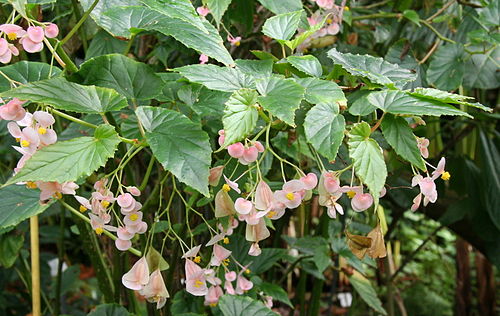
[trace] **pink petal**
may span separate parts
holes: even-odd
[[[242,158],[246,161],[246,162],[251,163],[257,160],[258,156],[258,152],[257,148],[252,146],[253,147],[251,147],[244,149]]]
[[[355,195],[351,201],[351,205],[353,209],[354,210],[358,212],[363,211],[369,208],[373,203],[373,197],[368,193],[363,193],[359,194],[359,193]]]
[[[59,34],[59,30],[57,25],[53,23],[51,23],[45,27],[45,36],[48,38],[55,38]]]
[[[316,187],[318,183],[318,179],[315,173],[308,173],[308,174],[300,179],[300,182],[301,180],[303,184],[305,189],[307,190],[311,190],[315,188]]]
[[[227,150],[230,156],[234,158],[239,158],[243,157],[243,156],[245,149],[242,143],[240,142],[236,143],[235,143],[227,147]]]
[[[285,183],[284,183],[283,187],[283,191],[288,192],[294,192],[301,191],[303,188],[304,190],[304,184],[299,180],[292,180]]]
[[[130,240],[124,240],[119,238],[115,240],[115,245],[117,249],[121,251],[125,251],[131,248],[132,244]]]
[[[25,51],[32,53],[40,52],[43,48],[43,42],[34,42],[27,37],[23,37],[20,41]]]
[[[37,111],[33,113],[33,118],[42,126],[46,128],[53,125],[55,123],[55,119],[54,118],[50,113],[43,111]]]
[[[269,210],[272,206],[273,197],[273,193],[271,189],[268,184],[261,180],[257,186],[255,194],[255,208],[259,210]]]
[[[235,208],[238,213],[244,215],[249,214],[253,208],[253,206],[252,202],[247,200],[243,198],[238,198],[235,202]]]
[[[44,31],[42,27],[38,26],[29,26],[27,30],[27,35],[29,39],[33,42],[38,43],[42,42],[44,38]]]

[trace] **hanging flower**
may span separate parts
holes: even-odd
[[[185,264],[186,284],[186,291],[191,294],[195,296],[203,296],[208,293],[208,289],[206,283],[206,279],[205,275],[204,270],[191,260],[187,259]]]
[[[136,291],[142,290],[144,286],[148,284],[150,280],[149,273],[149,269],[146,258],[143,257],[137,261],[127,273],[123,275],[122,280],[122,284],[127,288],[133,290],[138,290]]]
[[[149,282],[138,292],[147,299],[148,302],[157,304],[155,308],[160,309],[165,305],[167,297],[169,299],[169,294],[166,287],[160,270],[158,269],[153,271],[149,277]]]

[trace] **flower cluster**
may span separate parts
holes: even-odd
[[[23,48],[26,52],[33,53],[39,52],[43,49],[44,45],[43,43],[46,38],[53,38],[57,37],[59,30],[57,25],[49,22],[45,23],[42,23],[41,26],[30,26],[25,30],[20,26],[13,24],[4,24],[0,25],[0,49],[0,62],[5,64],[11,62],[12,55],[17,56],[19,55],[19,51],[16,46],[8,42],[18,39]]]

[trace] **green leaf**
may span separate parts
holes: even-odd
[[[1,97],[16,97],[22,100],[29,100],[35,102],[45,103],[58,109],[75,112],[84,113],[92,113],[96,114],[119,110],[127,106],[127,100],[112,89],[92,86],[85,86],[70,82],[61,77],[57,77],[27,84],[11,90],[2,93]]]
[[[162,165],[182,182],[194,188],[206,196],[209,196],[208,185],[209,168],[211,163],[211,150],[208,136],[198,124],[194,123],[185,116],[175,111],[162,108],[143,106],[136,109],[136,114],[146,131],[146,138],[155,156]]]
[[[490,50],[483,54],[481,53],[476,53],[470,56],[466,63],[465,70],[466,76],[464,76],[464,86],[468,88],[489,89],[495,89],[500,87],[500,72],[497,71],[498,67],[498,60],[500,60],[500,47],[497,46],[495,49]],[[469,47],[470,51],[478,52],[482,50],[480,47]]]
[[[24,235],[4,234],[0,236],[0,253],[2,254],[0,257],[0,264],[5,268],[9,268],[13,266],[19,254],[19,252],[23,246],[24,240]]]
[[[194,8],[190,0],[140,0],[150,8],[168,17],[188,23],[194,26],[206,34],[208,33],[206,26],[203,21],[197,13]]]
[[[290,40],[297,30],[298,28],[303,10],[296,11],[287,13],[279,14],[266,20],[263,26],[262,31],[265,35],[277,40],[284,45],[284,41]]]
[[[260,284],[260,289],[267,295],[272,297],[273,299],[284,303],[293,309],[293,305],[288,297],[288,293],[282,288],[278,285],[270,283],[264,282]]]
[[[266,60],[248,60],[238,59],[234,62],[236,62],[237,69],[241,71],[247,75],[254,78],[263,78],[271,76],[273,68],[273,61],[268,59]]]
[[[309,75],[316,77],[321,77],[323,72],[322,67],[320,63],[317,58],[311,55],[306,55],[304,56],[289,56],[287,59],[294,67],[303,72]]]
[[[217,24],[220,24],[220,22],[223,16],[231,2],[231,0],[207,0],[207,5],[209,9]]]
[[[123,306],[116,304],[102,304],[97,306],[94,310],[87,314],[87,316],[130,316],[133,315],[129,313]]]
[[[482,8],[478,11],[480,11],[479,18],[482,23],[488,26],[493,27],[497,27],[500,23],[500,12],[499,1],[495,0],[491,0],[488,5],[484,8]]]
[[[110,54],[92,58],[81,65],[80,70],[73,75],[72,79],[84,85],[95,85],[113,89],[122,95],[130,99],[152,99],[160,93],[163,86],[163,82],[159,76],[155,73],[151,67],[143,63],[135,61],[121,54]]]
[[[158,269],[161,271],[169,269],[169,265],[168,263],[157,250],[151,247],[149,251],[147,252],[146,257],[146,258],[150,271],[153,271]]]
[[[380,193],[385,183],[387,175],[387,170],[382,151],[378,144],[374,139],[370,138],[371,130],[370,125],[365,122],[361,122],[354,125],[349,133],[349,139],[348,143],[349,151],[349,155],[353,161],[354,169],[356,174],[367,187],[374,198],[377,202]]]
[[[29,189],[24,186],[16,186],[18,185],[0,188],[0,199],[2,203],[0,207],[0,228],[4,228],[17,225],[30,217],[41,213],[47,209],[50,205],[50,203],[46,204],[41,204],[39,199],[40,193],[38,190]]]
[[[344,117],[340,114],[338,105],[334,103],[320,103],[315,106],[307,113],[304,124],[304,128],[307,139],[317,151],[330,161],[335,160],[339,148],[344,137],[345,123]]]
[[[314,34],[323,27],[328,17],[326,16],[325,16],[322,21],[314,25],[309,27],[307,30],[299,34],[292,40],[285,41],[285,43],[292,51],[294,50],[308,38]]]
[[[368,101],[374,106],[387,113],[403,115],[428,115],[432,116],[451,115],[458,115],[472,117],[468,114],[453,107],[453,106],[434,100],[421,98],[409,95],[402,91],[388,90],[381,91],[373,92],[368,95]]]
[[[219,91],[211,90],[207,88],[202,87],[199,92],[198,96],[196,100],[191,107],[196,113],[202,116],[212,116],[218,118],[218,119],[222,118],[223,113],[226,103],[231,95],[231,93]]]
[[[212,65],[204,65],[196,64],[173,69],[192,82],[200,83],[210,89],[222,91],[231,92],[244,88],[255,88],[255,85],[252,79],[241,71],[237,69]]]
[[[300,78],[295,80],[305,89],[305,100],[312,104],[325,103],[334,103],[340,105],[347,105],[347,100],[344,94],[339,86],[335,82],[323,80],[315,78]]]
[[[52,71],[49,64],[36,62],[26,61],[20,61],[16,63],[6,66],[0,68],[0,71],[5,74],[9,78],[22,84],[28,84],[26,83],[47,79],[59,75],[62,71],[56,67],[52,67]],[[11,89],[12,88],[8,80],[4,77],[0,75],[0,93]]]
[[[349,280],[355,290],[368,305],[377,312],[383,315],[387,315],[387,313],[382,306],[382,304],[378,297],[376,292],[370,283],[368,279],[367,279],[359,273],[356,273],[349,277]]]
[[[18,182],[35,181],[42,181],[46,182],[55,181],[61,183],[71,181],[75,181],[84,176],[88,176],[106,163],[109,158],[113,157],[120,140],[113,127],[109,125],[101,125],[95,131],[94,137],[81,137],[66,141],[58,142],[54,144],[40,149],[27,161],[25,165],[16,175],[9,179],[5,185],[13,184]]]
[[[120,53],[124,52],[127,46],[127,42],[122,40],[117,39],[112,36],[107,32],[101,29],[92,39],[85,55],[85,59],[87,60],[91,58],[107,54],[116,53]]]
[[[225,140],[224,147],[240,140],[252,133],[256,126],[258,115],[258,111],[256,107],[258,94],[255,90],[245,89],[241,89],[234,92],[227,102],[224,112],[224,115],[222,119],[225,133]]]
[[[300,0],[282,0],[278,1],[274,0],[258,0],[263,6],[275,14],[280,14],[300,10],[302,9],[302,1]]]
[[[358,116],[364,116],[369,114],[375,111],[377,108],[371,104],[368,100],[368,96],[370,93],[370,91],[364,90],[359,90],[350,95],[350,98],[356,95],[357,97],[353,103],[349,106],[348,110],[350,114]]]
[[[493,140],[489,138],[483,130],[480,130],[479,137],[483,175],[480,184],[480,196],[482,204],[490,216],[491,220],[496,227],[500,230],[500,198],[498,194],[500,187],[500,168],[497,161],[500,159],[500,154],[497,146]]]
[[[355,55],[348,53],[340,53],[334,48],[328,52],[328,56],[333,60],[335,64],[339,64],[352,75],[366,77],[371,81],[379,84],[398,87],[403,86],[408,82],[414,81],[417,76],[410,71],[388,62],[381,58],[368,55]]]
[[[420,18],[417,12],[413,10],[405,10],[403,13],[403,15],[404,17],[412,22],[418,26],[420,26]]]
[[[391,63],[396,64],[400,67],[407,69],[416,74],[417,77],[415,81],[409,82],[402,87],[406,88],[412,88],[419,87],[427,85],[424,78],[425,76],[425,72],[422,66],[418,62],[415,58],[415,54],[412,48],[411,42],[406,39],[400,39],[390,47],[386,55],[385,56],[385,60]]]
[[[464,105],[477,108],[488,112],[492,112],[492,109],[481,104],[476,102],[472,103],[464,100],[473,99],[473,97],[465,96],[431,88],[417,88],[412,91],[407,93],[409,94],[418,97],[435,100],[445,103]]]
[[[464,47],[460,44],[451,44],[440,46],[434,54],[427,71],[427,80],[438,89],[447,90],[455,90],[461,85],[464,77],[465,65],[464,61],[465,55]]]
[[[383,134],[387,141],[392,147],[398,155],[419,168],[424,171],[426,170],[425,164],[421,156],[420,150],[418,148],[416,138],[408,124],[408,123],[404,118],[396,116],[387,113],[382,120],[381,126]]]
[[[150,9],[146,7],[137,5],[125,6],[125,2],[123,6],[118,5],[114,8],[103,12],[98,16],[92,15],[96,12],[96,8],[91,15],[97,24],[114,36],[117,37],[129,39],[134,35],[140,33],[144,28],[146,24],[156,21],[162,18],[162,15],[158,12]],[[198,30],[195,26],[194,28]]]
[[[295,116],[295,112],[300,106],[301,101],[304,97],[304,89],[292,79],[284,79],[277,76],[273,76],[266,79],[260,79],[256,81],[257,89],[261,95],[257,98],[262,107],[289,125],[295,126],[294,120]]]
[[[219,303],[219,307],[221,311],[224,316],[244,316],[248,315],[257,316],[274,316],[279,315],[274,312],[263,304],[261,301],[255,300],[247,296],[224,295],[220,298]]]

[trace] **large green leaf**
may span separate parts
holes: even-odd
[[[304,124],[304,128],[307,139],[317,151],[331,161],[335,160],[339,148],[344,137],[345,123],[344,117],[340,114],[338,105],[334,103],[320,103],[315,106],[307,113]]]
[[[461,84],[464,76],[465,66],[464,62],[465,54],[464,47],[460,44],[451,44],[440,46],[434,54],[427,71],[427,80],[438,89],[447,90],[456,90]]]
[[[368,100],[368,95],[372,92],[365,90],[359,90],[349,95],[350,99],[349,100],[351,103],[351,97],[355,101],[349,106],[348,110],[350,114],[358,116],[364,116],[374,112],[377,108],[371,104]]]
[[[114,36],[128,39],[142,31],[145,25],[154,21],[156,21],[164,17],[160,13],[143,6],[136,5],[130,6],[119,6],[106,11],[94,19],[97,24]]]
[[[132,315],[127,311],[127,309],[122,306],[118,304],[102,304],[97,306],[94,310],[87,314],[87,316],[128,316]]]
[[[385,183],[387,175],[387,170],[382,151],[378,144],[374,139],[370,138],[371,130],[370,125],[365,122],[361,122],[354,125],[350,131],[348,144],[350,157],[353,161],[355,173],[369,189],[375,200],[378,200],[379,195]]]
[[[309,75],[316,77],[320,77],[323,71],[320,63],[317,58],[311,55],[307,55],[303,56],[289,56],[287,59],[294,67],[303,72]]]
[[[287,46],[293,51],[308,38],[321,29],[325,23],[328,17],[326,16],[325,16],[322,21],[312,26],[310,26],[306,24],[309,28],[303,32],[299,33],[293,40],[289,40],[285,41],[285,45]],[[300,25],[301,29],[305,25]]]
[[[475,54],[471,55],[466,64],[465,73],[467,74],[464,78],[464,86],[469,88],[488,89],[495,89],[500,87],[500,72],[497,71],[500,58],[500,47],[497,47],[484,53],[479,53],[482,49],[479,47],[469,47],[470,50],[476,52]]]
[[[254,78],[261,78],[268,77],[272,74],[273,66],[273,61],[268,59],[266,60],[256,60],[236,59],[236,65],[237,69],[241,71],[247,75]]]
[[[29,189],[24,186],[9,186],[0,189],[0,199],[2,203],[0,207],[0,228],[4,228],[16,225],[30,217],[41,213],[47,209],[51,204],[41,204],[39,199],[40,193],[38,190]]]
[[[426,170],[425,164],[421,156],[420,150],[418,148],[416,138],[408,124],[408,123],[404,118],[390,114],[386,114],[381,125],[382,131],[388,143],[391,145],[398,155],[424,171]]]
[[[219,24],[230,3],[231,3],[231,0],[207,0],[207,5],[209,9],[217,24]]]
[[[481,104],[477,102],[473,103],[466,101],[467,100],[473,99],[473,97],[465,96],[431,88],[417,88],[412,91],[407,93],[411,95],[422,98],[436,100],[445,103],[449,103],[453,104],[464,105],[477,108],[485,111],[492,112],[492,109]]]
[[[483,176],[480,182],[480,187],[481,201],[490,216],[491,220],[500,231],[500,198],[498,192],[500,192],[500,168],[498,162],[500,158],[500,154],[497,146],[493,140],[489,138],[487,134],[482,129],[479,135],[480,145]]]
[[[62,71],[56,67],[51,68],[49,64],[36,62],[26,61],[18,61],[20,62],[6,66],[0,68],[0,71],[12,80],[16,81],[22,84],[28,84],[26,83],[47,79],[57,75]],[[0,75],[0,92],[6,91],[12,88],[9,81],[4,77]]]
[[[73,75],[73,79],[78,82],[85,85],[95,85],[113,89],[130,99],[152,99],[160,93],[163,86],[163,82],[159,76],[155,73],[151,67],[143,63],[135,61],[121,54],[111,54],[97,57],[91,59],[82,64],[80,70]]]
[[[195,64],[174,69],[191,81],[202,84],[208,88],[214,90],[232,92],[244,88],[256,88],[252,78],[248,76],[241,71],[237,69],[212,65],[206,65]]]
[[[196,12],[190,0],[140,0],[152,9],[159,12],[164,15],[171,18],[177,19],[190,24],[207,34],[208,32],[205,25],[200,17]]]
[[[368,95],[367,99],[372,105],[387,113],[395,114],[414,115],[428,115],[432,116],[451,115],[459,115],[471,117],[469,114],[459,110],[448,104],[435,100],[422,98],[410,95],[402,91],[390,90],[382,90],[384,91],[373,92]]]
[[[415,81],[409,82],[403,88],[412,88],[424,86],[426,85],[425,76],[425,72],[422,66],[418,62],[414,56],[415,56],[411,43],[405,38],[399,40],[390,47],[385,56],[384,59],[390,63],[396,64],[400,67],[407,69],[416,74],[417,77]]]
[[[300,78],[295,81],[300,84],[305,90],[305,98],[308,102],[313,104],[324,103],[334,103],[340,105],[346,105],[347,100],[343,92],[339,86],[335,82],[323,80],[315,78]]]
[[[222,120],[223,122],[225,134],[225,142],[224,147],[242,139],[253,132],[256,126],[258,116],[258,112],[256,107],[258,94],[255,90],[245,89],[241,89],[234,92],[227,102]]]
[[[263,33],[268,36],[279,41],[282,45],[285,41],[290,40],[297,30],[298,28],[303,10],[302,10],[292,12],[280,14],[270,18],[264,23],[262,30]]]
[[[479,17],[480,21],[488,26],[497,28],[500,23],[500,5],[498,0],[491,0],[487,6],[483,8],[480,9],[480,13]]]
[[[414,81],[417,77],[410,70],[399,67],[398,65],[392,64],[379,57],[375,57],[368,55],[355,55],[348,53],[340,53],[334,48],[328,52],[328,56],[333,60],[335,64],[339,64],[346,70],[353,75],[365,77],[371,81],[378,84],[400,87],[404,86],[408,82]]]
[[[377,312],[383,315],[387,315],[387,313],[384,309],[381,302],[377,296],[377,294],[375,290],[372,286],[368,279],[367,279],[359,273],[356,273],[348,278],[353,287],[356,291],[367,304]]]
[[[84,176],[88,176],[106,163],[109,158],[113,157],[120,140],[113,127],[109,125],[101,125],[95,131],[94,137],[81,137],[66,141],[58,142],[54,144],[40,149],[28,160],[23,168],[14,176],[7,181],[5,185],[8,185],[19,182],[34,181],[43,181],[47,182],[54,181],[61,183],[69,181],[75,181]]]
[[[92,39],[85,55],[85,59],[87,60],[91,58],[107,54],[116,53],[123,53],[127,46],[127,42],[113,37],[107,32],[101,29]]]
[[[190,107],[197,113],[202,116],[211,116],[215,117],[219,119],[222,117],[225,105],[232,93],[227,92],[212,90],[205,87],[201,87],[195,101]]]
[[[0,237],[0,253],[2,254],[0,257],[0,265],[6,268],[10,268],[15,262],[24,243],[24,235],[2,234]]]
[[[282,302],[289,306],[293,308],[293,306],[288,296],[288,293],[280,286],[275,284],[264,282],[259,285],[259,287],[266,295],[271,296],[274,300]]]
[[[119,110],[127,106],[127,100],[112,89],[92,86],[85,86],[70,82],[62,77],[57,77],[27,84],[11,90],[2,93],[1,97],[16,97],[20,99],[49,104],[55,108],[74,112],[85,113],[102,113]]]
[[[267,307],[259,300],[255,300],[247,296],[224,295],[220,298],[219,303],[219,307],[221,311],[224,316],[244,316],[248,315],[257,316],[274,316],[279,315]]]
[[[300,0],[278,0],[280,1],[272,0],[258,0],[263,6],[272,12],[276,14],[288,13],[289,12],[296,11],[302,9],[302,1]]]
[[[209,195],[208,184],[209,168],[211,163],[211,150],[208,135],[201,128],[198,124],[194,123],[185,116],[175,111],[156,107],[143,106],[136,109],[136,114],[146,131],[146,138],[155,156],[162,165],[182,182],[192,187],[207,196]]]
[[[284,79],[278,76],[275,76],[264,79],[260,79],[256,81],[257,89],[261,95],[258,99],[262,107],[289,125],[295,126],[294,117],[295,119],[295,112],[299,107],[304,95],[304,89],[292,79]]]

